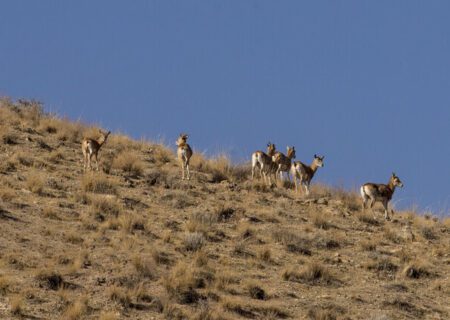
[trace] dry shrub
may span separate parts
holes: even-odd
[[[61,120],[60,126],[58,127],[56,135],[57,139],[61,141],[66,141],[74,143],[81,143],[83,136],[83,132],[85,129],[84,125],[79,122],[72,122],[68,120],[64,119],[65,120]]]
[[[221,300],[222,307],[226,310],[235,313],[241,317],[253,319],[284,319],[289,317],[288,313],[282,309],[276,304],[265,301],[247,301],[243,299],[235,297],[226,297]]]
[[[1,140],[3,144],[9,145],[13,145],[18,144],[18,142],[19,138],[17,134],[10,129],[5,127],[1,127],[3,128],[0,128],[0,140]]]
[[[71,231],[73,232],[66,233],[64,237],[66,241],[72,244],[81,244],[85,241],[84,240],[78,233]]]
[[[136,254],[137,255],[134,255],[132,259],[132,263],[135,268],[137,273],[140,277],[145,278],[152,280],[157,278],[156,270],[156,266],[154,264],[152,260],[142,258],[141,256]]]
[[[271,250],[269,246],[267,246],[262,248],[261,248],[257,250],[257,256],[259,260],[266,262],[271,262],[272,260],[272,254]]]
[[[56,220],[60,220],[58,214],[54,208],[48,207],[44,207],[42,211],[42,215],[47,218]]]
[[[87,297],[81,297],[68,306],[63,315],[64,319],[71,320],[76,320],[81,318],[87,313],[88,309],[88,301]]]
[[[124,134],[119,133],[115,133],[115,134],[110,136],[110,138],[108,138],[108,143],[111,148],[120,153],[126,153],[130,151],[131,150],[140,150],[141,148],[141,143],[132,139],[128,136]]]
[[[433,227],[425,226],[423,227],[422,227],[420,231],[421,231],[422,236],[427,240],[435,240],[438,238],[436,233]]]
[[[14,105],[15,110],[18,114],[21,119],[28,125],[35,127],[39,124],[40,120],[44,114],[43,109],[42,103],[38,101],[34,100],[19,99]]]
[[[319,229],[327,230],[334,226],[329,222],[329,215],[325,215],[322,213],[314,213],[312,216],[312,222],[315,227]]]
[[[214,183],[218,183],[225,180],[228,181],[233,181],[233,173],[234,169],[232,164],[230,160],[227,155],[220,155],[210,159],[206,159],[204,155],[195,152],[191,159],[191,165],[195,170],[209,174],[210,174],[209,182]]]
[[[125,233],[132,233],[137,230],[145,230],[145,224],[144,220],[140,217],[133,213],[129,212],[129,213],[119,216],[118,221],[121,230]]]
[[[187,251],[196,251],[202,248],[204,244],[205,240],[203,234],[198,232],[187,232],[184,237],[184,249]]]
[[[43,194],[45,184],[45,180],[44,175],[36,171],[33,171],[29,172],[26,178],[26,188],[30,191],[36,194],[41,195]]]
[[[281,243],[286,246],[287,251],[294,253],[297,253],[305,255],[311,255],[311,240],[298,236],[297,234],[285,229],[280,229],[272,233],[272,237],[274,241]]]
[[[64,127],[65,124],[59,119],[57,117],[53,116],[48,116],[41,119],[40,120],[37,129],[39,132],[44,133],[54,134],[58,132],[59,128]]]
[[[151,250],[151,254],[154,262],[159,265],[168,265],[172,262],[169,254],[161,250],[154,248]]]
[[[213,224],[217,222],[217,216],[211,213],[207,212],[200,211],[196,211],[194,212],[193,212],[186,224],[186,227],[187,231],[192,232],[199,232],[205,235],[206,236],[208,232],[211,228]]]
[[[1,188],[0,191],[0,199],[5,202],[11,202],[14,198],[15,200],[16,195],[14,191],[9,188]]]
[[[106,220],[111,217],[118,217],[122,210],[122,208],[120,204],[115,197],[99,195],[90,198],[91,208],[90,206],[89,214],[97,220],[101,222]]]
[[[117,194],[117,185],[112,179],[101,173],[88,173],[83,176],[81,183],[81,187],[84,192],[90,192],[102,194],[110,194],[114,195]]]
[[[172,269],[168,276],[164,279],[163,284],[170,298],[175,299],[178,303],[185,304],[190,304],[198,302],[201,297],[196,289],[201,288],[205,288],[207,284],[212,282],[214,279],[214,272],[205,267],[200,269],[194,265],[189,265],[183,262],[180,262]]]
[[[241,221],[237,226],[237,232],[239,237],[243,239],[247,239],[251,237],[255,234],[255,231],[247,221]]]
[[[37,271],[36,276],[36,278],[41,284],[49,289],[53,290],[57,290],[64,286],[65,283],[60,273],[50,268],[44,268],[42,269]]]
[[[368,264],[367,267],[369,270],[373,270],[386,275],[395,275],[398,269],[398,266],[392,262],[389,258],[385,257],[384,257],[379,260],[375,261],[374,261]]]
[[[11,281],[8,277],[4,275],[0,275],[0,294],[5,295],[6,295],[7,292],[9,292],[9,289],[11,285]]]
[[[99,317],[99,320],[118,320],[119,318],[119,317],[116,312],[108,311],[106,312],[102,312]]]
[[[431,270],[431,266],[426,262],[424,261],[416,260],[407,265],[403,270],[403,274],[406,278],[415,279],[430,277],[434,275],[434,274]]]
[[[152,153],[152,161],[159,165],[168,163],[175,159],[175,155],[173,151],[168,147],[162,144],[152,145],[152,150],[151,155]]]
[[[63,159],[64,161],[64,155],[61,151],[55,150],[49,154],[47,158],[49,162],[56,164],[60,163]]]
[[[404,240],[399,232],[398,232],[393,228],[389,226],[384,227],[383,238],[389,240],[394,243],[399,244],[403,242]]]
[[[367,224],[376,226],[380,224],[372,215],[368,213],[363,211],[364,212],[358,212],[356,215],[359,221],[363,222]]]
[[[131,175],[136,176],[141,176],[144,171],[144,163],[140,159],[138,153],[133,151],[123,151],[117,155],[114,159],[112,163],[112,168],[121,170]]]
[[[331,304],[327,304],[323,306],[315,306],[309,309],[308,312],[308,319],[313,320],[333,320],[340,319],[345,313],[345,309],[342,307]]]
[[[373,240],[364,240],[360,242],[360,244],[361,248],[366,251],[375,251],[377,246],[377,241]]]
[[[114,285],[107,288],[107,296],[113,301],[119,303],[122,307],[127,308],[131,307],[132,302],[132,298],[130,294],[126,289]]]
[[[295,265],[284,270],[282,276],[284,280],[289,281],[300,282],[304,282],[312,284],[323,284],[327,285],[332,284],[338,282],[338,281],[330,272],[326,267],[321,264],[317,262],[311,262],[304,265],[299,271]]]
[[[12,297],[10,301],[10,309],[12,314],[15,315],[19,316],[23,314],[24,297],[20,294],[17,294]]]
[[[251,298],[259,300],[266,300],[268,297],[266,292],[257,282],[253,281],[250,282],[249,282],[245,285],[245,289],[247,293]]]

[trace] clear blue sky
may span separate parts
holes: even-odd
[[[296,145],[297,159],[310,162],[314,153],[325,154],[326,167],[318,173],[317,181],[354,188],[364,182],[386,182],[393,170],[401,177],[406,186],[393,197],[398,207],[405,208],[416,204],[422,209],[450,212],[450,1],[205,1],[56,1],[2,1],[0,5],[0,95],[40,99],[47,109],[72,118],[98,123],[113,130],[120,130],[135,137],[162,138],[172,145],[180,131],[189,133],[195,150],[210,153],[227,152],[237,161],[248,159],[253,150],[264,148],[269,139],[284,151],[287,145]]]

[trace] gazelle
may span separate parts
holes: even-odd
[[[309,166],[299,161],[294,162],[291,167],[291,173],[294,179],[296,192],[298,192],[298,184],[297,180],[299,180],[300,188],[304,185],[305,189],[306,195],[309,195],[310,191],[309,190],[310,183],[316,172],[318,168],[324,166],[323,160],[325,156],[319,157],[321,156],[314,155],[313,163]]]
[[[397,174],[393,173],[387,185],[383,184],[367,183],[361,186],[360,192],[363,199],[363,210],[365,210],[368,200],[370,200],[369,207],[372,208],[375,202],[380,201],[384,207],[385,213],[385,219],[390,220],[388,213],[388,202],[391,200],[396,187],[403,187],[403,183],[401,181],[396,175]],[[391,216],[395,213],[391,208]]]
[[[188,135],[186,134],[180,134],[180,135],[176,142],[177,148],[177,156],[181,164],[182,168],[182,180],[186,179],[184,178],[186,177],[188,181],[190,178],[189,162],[191,157],[192,157],[193,152],[191,148],[187,143]]]
[[[100,149],[106,141],[111,131],[105,132],[99,129],[100,136],[98,139],[84,138],[82,142],[82,151],[84,159],[84,170],[88,169],[92,169],[91,162],[93,157],[95,158],[96,166],[96,170],[99,171],[98,162],[98,153]]]
[[[274,165],[271,157],[275,154],[275,149],[276,149],[275,145],[269,142],[267,145],[267,154],[262,151],[257,151],[252,154],[252,179],[253,181],[256,167],[259,167],[260,176],[264,178],[265,183],[268,175],[269,183],[271,185],[270,175],[274,170]]]
[[[287,149],[287,153],[285,156],[284,154],[280,152],[276,152],[273,156],[272,158],[277,168],[276,171],[276,175],[277,177],[279,173],[281,181],[283,178],[283,172],[286,172],[288,176],[290,182],[289,171],[291,168],[291,162],[293,158],[294,160],[296,156],[295,154],[295,150],[294,146],[290,147],[288,145]]]

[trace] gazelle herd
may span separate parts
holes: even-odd
[[[267,185],[272,186],[272,176],[276,179],[283,180],[283,173],[286,173],[289,181],[291,174],[293,178],[296,192],[303,187],[306,195],[310,195],[310,183],[318,168],[324,166],[324,156],[314,155],[311,165],[307,165],[299,161],[293,161],[296,157],[296,152],[294,146],[290,147],[288,145],[286,155],[276,150],[275,144],[269,142],[267,145],[267,153],[260,151],[256,151],[251,155],[252,177],[252,181],[255,177],[255,172],[258,171],[260,176]],[[393,173],[389,180],[388,184],[367,183],[361,186],[360,191],[363,202],[363,211],[367,206],[372,209],[375,202],[381,202],[385,212],[385,219],[389,221],[388,204],[392,197],[396,187],[403,187],[403,184],[397,176]],[[92,158],[95,158],[96,168],[98,172],[98,152],[105,143],[111,131],[105,132],[99,131],[100,136],[96,139],[88,138],[83,139],[82,144],[82,149],[84,164],[84,170],[88,169],[92,170]],[[177,157],[181,165],[182,179],[190,180],[190,174],[189,163],[193,153],[192,149],[187,142],[188,134],[181,134],[176,141],[177,149]],[[391,209],[391,215],[393,215],[393,210]]]

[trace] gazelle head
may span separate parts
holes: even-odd
[[[314,157],[313,163],[318,167],[323,167],[324,165],[324,161],[323,163],[324,156],[321,157],[315,154]]]
[[[100,136],[99,141],[103,142],[104,143],[107,139],[111,132],[112,131],[106,131],[108,132],[102,131],[100,128],[99,131]]]
[[[178,146],[184,144],[186,144],[187,143],[188,135],[184,133],[181,133],[178,138],[176,142],[177,147]]]
[[[396,186],[400,187],[403,187],[403,183],[401,181],[399,177],[398,178],[394,172],[393,171],[391,178],[390,177],[390,182],[391,182],[393,186],[398,187]]]
[[[296,156],[295,151],[295,147],[293,146],[291,147],[287,146],[287,154],[286,154],[288,158],[293,159],[295,159]]]
[[[267,147],[267,153],[269,156],[273,156],[274,152],[275,154],[276,149],[275,144],[274,144],[270,142],[268,142]]]

